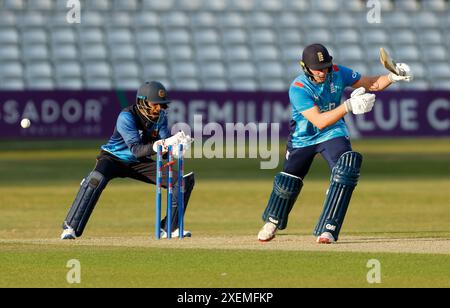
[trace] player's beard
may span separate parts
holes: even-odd
[[[154,122],[157,122],[160,116],[161,110],[160,108],[159,111],[158,111],[154,109],[155,110],[151,110],[149,116],[150,120]]]
[[[162,109],[157,109],[157,108],[153,106],[141,107],[138,106],[138,109],[141,115],[146,119],[151,122],[155,122],[154,123],[158,121],[160,117]]]

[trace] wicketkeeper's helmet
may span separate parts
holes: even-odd
[[[150,104],[157,104],[161,105],[162,109],[167,108],[167,104],[171,102],[167,97],[167,92],[164,86],[160,82],[154,81],[144,83],[139,89],[137,93],[136,104],[139,111],[146,120],[154,122],[153,121],[151,112],[152,108]]]

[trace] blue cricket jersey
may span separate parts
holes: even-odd
[[[106,145],[102,145],[101,149],[113,155],[123,161],[132,163],[142,161],[140,160],[154,154],[152,147],[154,142],[158,140],[170,137],[170,132],[168,128],[168,122],[166,112],[161,112],[160,118],[157,123],[147,123],[140,118],[137,110],[135,110],[133,106],[124,110],[119,114],[113,134]]]
[[[289,92],[290,102],[292,106],[292,111],[293,119],[291,122],[291,129],[288,144],[288,148],[300,148],[318,144],[338,137],[344,137],[349,135],[347,127],[344,119],[340,119],[337,123],[322,130],[317,128],[302,115],[303,112],[312,108],[317,105],[322,113],[337,108],[341,103],[341,98],[346,87],[351,86],[361,79],[361,75],[344,66],[334,65],[332,71],[327,77],[326,81],[321,84],[316,83],[312,81],[304,74],[299,76],[292,82]]]

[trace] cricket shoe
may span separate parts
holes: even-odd
[[[336,242],[332,234],[328,232],[323,232],[317,239],[317,243],[322,244],[331,244]]]
[[[178,238],[179,236],[179,229],[177,229],[173,231],[171,235],[172,238]],[[185,230],[183,232],[183,237],[191,237],[192,235],[193,234],[189,231]],[[165,230],[163,229],[161,229],[161,238],[163,239],[167,238],[167,234]]]
[[[76,239],[76,235],[74,230],[70,226],[66,226],[61,235],[61,240],[74,240]]]
[[[262,242],[268,242],[272,240],[275,236],[277,230],[277,226],[273,223],[271,222],[267,222],[263,227],[258,234],[258,240]]]

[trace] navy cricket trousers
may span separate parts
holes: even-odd
[[[331,170],[334,167],[342,154],[346,152],[352,151],[352,147],[349,138],[345,137],[339,137],[322,143],[302,148],[293,149],[288,147],[285,161],[283,171],[289,174],[299,177],[303,180],[307,174],[316,155],[321,154],[328,163]]]

